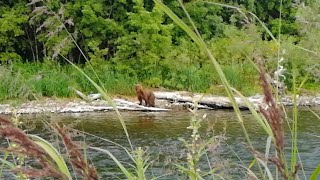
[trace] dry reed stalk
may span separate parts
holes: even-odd
[[[281,115],[281,109],[279,108],[273,95],[271,86],[269,82],[268,83],[267,75],[264,69],[260,67],[260,73],[261,85],[263,90],[264,96],[264,102],[266,105],[266,107],[261,107],[260,105],[260,111],[267,120],[271,128],[274,135],[276,147],[278,152],[282,152],[284,147],[284,138],[283,121]]]
[[[65,175],[56,170],[57,169],[53,162],[50,161],[49,156],[42,148],[29,138],[27,134],[22,130],[14,126],[12,122],[3,117],[0,117],[0,136],[8,139],[13,142],[19,146],[6,148],[5,150],[16,154],[20,154],[28,156],[33,158],[39,164],[41,168],[18,168],[14,169],[14,172],[20,172],[25,175],[29,177],[53,177],[59,179],[67,179]]]
[[[68,153],[71,160],[72,165],[74,166],[78,173],[82,175],[85,179],[90,180],[97,180],[99,179],[95,168],[94,166],[88,164],[85,160],[80,150],[80,148],[78,144],[73,141],[72,140],[70,134],[68,133],[67,132],[66,128],[62,127],[61,127],[56,123],[54,126],[54,128],[60,136],[62,139],[64,143]]]
[[[275,146],[277,153],[275,157],[268,158],[270,162],[274,163],[280,172],[284,179],[288,179],[288,175],[285,170],[285,166],[284,151],[283,153],[284,147],[284,137],[283,120],[281,116],[281,109],[279,108],[272,92],[272,88],[270,83],[268,80],[268,76],[265,70],[261,64],[260,67],[260,75],[261,85],[263,90],[265,107],[260,106],[260,111],[266,119],[268,122],[271,128],[275,142]]]

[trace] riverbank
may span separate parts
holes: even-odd
[[[122,99],[114,98],[113,101],[119,110],[124,111],[160,111],[181,110],[193,106],[192,102],[196,101],[200,102],[198,108],[203,109],[231,109],[232,106],[228,98],[223,96],[206,95],[200,94],[192,94],[188,92],[183,92],[179,91],[175,92],[166,92],[158,91],[154,93],[157,97],[156,102],[156,108],[147,107],[138,105],[138,102],[135,97]],[[89,112],[112,111],[113,107],[109,103],[104,100],[98,99],[91,101],[86,101],[82,99],[59,99],[45,98],[40,100],[27,102],[17,105],[13,105],[9,103],[5,104],[0,104],[0,114],[11,114],[15,113],[22,114],[47,113],[74,113]],[[320,106],[320,96],[298,96],[298,106]],[[248,97],[248,100],[253,103],[254,107],[257,108],[263,103],[263,95],[256,95],[254,96]],[[281,98],[281,103],[285,106],[293,106],[293,100],[292,96],[285,96]],[[247,107],[244,100],[240,97],[236,97],[236,101],[241,109],[245,110]]]

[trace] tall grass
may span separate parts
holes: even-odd
[[[229,66],[223,66],[222,68],[227,80],[228,80],[231,86],[240,91],[245,95],[247,96],[255,94],[255,93],[260,91],[260,87],[258,83],[256,82],[259,82],[258,76],[259,77],[258,73],[251,64],[249,64],[245,63],[241,65],[237,64],[233,64]]]
[[[202,138],[199,131],[201,127],[201,123],[206,119],[207,115],[205,114],[201,117],[199,117],[198,110],[198,103],[196,99],[193,103],[194,105],[193,109],[188,109],[192,114],[190,121],[190,125],[186,128],[192,131],[190,137],[191,138],[186,139],[180,138],[180,141],[182,141],[187,151],[186,158],[187,161],[184,166],[176,163],[178,170],[182,172],[182,174],[192,180],[205,179],[209,178],[216,179],[224,179],[221,173],[223,168],[225,168],[222,161],[217,164],[213,167],[214,162],[211,162],[208,157],[209,152],[215,156],[217,150],[216,150],[219,146],[221,141],[224,140],[224,134],[220,136],[214,134],[214,133],[210,134],[210,138],[206,139]],[[206,158],[207,162],[206,167],[204,165],[200,166],[200,160]]]
[[[228,96],[230,100],[237,117],[239,123],[243,131],[249,147],[250,149],[254,150],[254,147],[253,147],[250,139],[246,129],[244,125],[242,115],[237,103],[236,102],[230,84],[226,78],[225,74],[223,72],[221,67],[214,57],[201,37],[189,15],[185,9],[181,1],[179,1],[187,16],[193,29],[190,28],[179,18],[166,6],[160,1],[156,0],[155,1],[155,2],[169,17],[185,31],[200,48],[203,52],[205,52],[211,61],[215,70],[218,74],[221,82],[223,85]],[[261,175],[262,173],[262,168],[261,170],[260,164],[258,164],[260,171]]]
[[[7,159],[8,157],[6,154],[5,158],[1,158],[2,163],[3,163],[2,167],[6,165],[15,172],[17,172],[20,179],[26,179],[29,177],[44,177],[48,176],[55,177],[59,179],[72,179],[69,171],[64,160],[57,151],[51,145],[41,138],[34,135],[30,137],[35,139],[33,140],[22,130],[18,128],[10,121],[4,118],[0,117],[0,133],[1,137],[7,138],[12,143],[8,143],[8,147],[2,150],[7,153],[12,152],[13,158],[17,158],[19,162],[14,161],[14,163],[10,163]],[[32,166],[26,167],[24,165],[24,159],[28,157],[34,159],[37,164]]]
[[[76,95],[72,89],[73,88],[77,89],[85,93],[93,93],[97,92],[96,88],[82,75],[70,65],[61,65],[52,61],[46,61],[42,63],[15,63],[6,67],[7,66],[0,66],[0,100],[32,100],[36,98],[47,97],[73,97]],[[99,76],[103,86],[112,94],[132,95],[133,91],[132,88],[134,84],[138,82],[137,77],[121,73],[114,73],[106,63],[96,68],[96,72]],[[91,70],[86,66],[80,68],[87,73],[91,77],[95,77]],[[93,78],[95,82],[99,79]]]
[[[22,74],[18,72],[14,76],[12,75],[10,70],[1,66],[0,67],[0,85],[0,100],[7,99],[23,98],[27,98],[31,93],[31,91],[24,83],[22,79]]]
[[[63,65],[46,59],[43,63],[29,62],[25,63],[17,62],[8,66],[0,66],[0,100],[10,100],[14,99],[27,100],[31,100],[43,97],[74,97],[75,95],[73,88],[77,89],[85,93],[95,93],[97,90],[90,82],[69,64]],[[196,92],[210,92],[210,87],[219,85],[218,75],[207,67],[200,69],[192,66],[179,69],[177,72],[173,72],[163,79],[160,75],[155,74],[149,79],[139,79],[137,75],[115,70],[108,62],[101,62],[92,65],[94,73],[89,65],[78,66],[83,71],[96,82],[100,82],[100,86],[104,86],[107,91],[111,94],[133,95],[133,85],[140,81],[145,84],[155,87],[164,87],[173,90],[186,90]],[[252,78],[252,74],[249,66],[244,66],[240,67],[233,65],[223,67],[227,78],[234,87],[243,91],[247,95],[253,95],[256,91],[255,84],[256,78]],[[218,91],[214,91],[215,94],[225,95]]]
[[[256,119],[269,136],[273,137],[273,141],[276,151],[274,156],[266,159],[261,157],[254,149],[249,136],[243,123],[241,112],[234,100],[234,95],[230,84],[222,70],[219,64],[211,53],[202,39],[201,36],[194,25],[190,17],[184,7],[181,0],[179,1],[193,29],[190,28],[166,6],[160,0],[155,0],[155,3],[178,25],[183,29],[209,58],[212,61],[214,68],[219,75],[221,81],[232,103],[235,112],[238,118],[238,121],[246,138],[249,147],[253,153],[253,155],[257,161],[260,172],[260,177],[265,180],[266,176],[262,173],[262,169],[260,165],[264,166],[269,173],[270,171],[268,165],[265,163],[268,161],[272,162],[280,173],[281,177],[285,179],[295,179],[300,168],[300,166],[296,160],[298,151],[297,144],[297,126],[296,91],[293,92],[295,105],[293,117],[293,129],[291,134],[292,138],[292,151],[290,155],[291,159],[290,165],[287,165],[287,161],[284,154],[284,140],[283,120],[281,116],[281,111],[275,98],[273,97],[269,82],[266,79],[266,74],[263,69],[260,69],[262,87],[264,91],[266,107],[260,107],[261,115],[256,113],[254,109],[250,108]],[[262,21],[253,14],[249,12],[251,14],[256,18],[275,41],[277,41]],[[217,3],[212,4],[236,9],[241,12],[241,9],[236,7]],[[278,52],[278,70],[279,68],[280,57]],[[275,178],[278,178],[278,172],[274,173]],[[267,177],[272,179],[270,172]],[[280,50],[280,37],[278,43]],[[249,107],[253,105],[248,104]],[[279,27],[280,32],[281,27]]]

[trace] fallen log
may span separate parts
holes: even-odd
[[[180,102],[187,103],[185,102],[192,103],[197,103],[201,105],[207,106],[211,108],[217,109],[218,108],[231,108],[233,107],[228,97],[218,96],[208,95],[197,93],[191,93],[182,91],[170,92],[164,92],[158,91],[154,93],[157,99],[161,99],[168,100],[174,102]],[[254,97],[254,96],[247,99],[256,107],[262,102],[263,96],[258,96]],[[247,107],[243,99],[235,96],[235,100],[239,107],[239,108],[243,109],[247,109]]]
[[[165,100],[172,103],[177,104],[181,104],[181,106],[193,107],[194,102],[202,106],[198,106],[198,108],[205,109],[229,109],[233,108],[232,104],[228,97],[210,95],[208,94],[194,93],[183,91],[168,92],[162,91],[156,91],[154,92],[156,99],[161,100]],[[312,97],[306,96],[298,97],[298,106],[320,106],[320,96]],[[254,95],[256,96],[245,97],[248,101],[252,103],[255,109],[258,109],[260,105],[264,106],[263,99],[263,95]],[[87,96],[80,93],[76,93],[81,97],[87,101],[92,102],[97,99],[101,99],[101,95],[99,93],[93,94]],[[283,105],[288,106],[293,106],[293,97],[286,95],[288,96],[283,96],[280,100]],[[248,109],[247,104],[246,106],[245,100],[240,97],[235,97],[235,100],[238,105],[240,109]],[[135,103],[130,105],[136,104],[135,108],[148,111],[165,111],[160,109],[152,109],[152,107],[139,106]],[[128,105],[133,102],[126,101],[124,103]],[[163,105],[162,105],[162,107],[168,107]],[[132,109],[133,107],[129,108]]]
[[[112,100],[116,103],[118,109],[124,110],[128,110],[145,111],[168,111],[171,109],[160,108],[154,107],[150,107],[144,106],[131,102],[121,99],[116,99]]]

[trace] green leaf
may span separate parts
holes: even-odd
[[[315,169],[310,177],[310,180],[317,180],[317,178],[320,173],[320,164],[319,164],[316,169]]]
[[[120,162],[119,160],[115,158],[111,152],[105,149],[103,149],[96,147],[90,147],[88,148],[92,149],[106,153],[108,155],[110,155],[108,156],[112,158],[112,159],[118,166],[124,174],[128,179],[135,179],[133,174],[128,171]]]
[[[34,141],[37,144],[46,151],[53,160],[54,160],[60,171],[61,172],[67,177],[71,180],[72,178],[67,166],[62,156],[49,142],[38,136],[34,135],[29,135]]]
[[[2,158],[0,158],[0,161],[4,164],[11,168],[12,169],[16,167],[15,164],[12,163]]]
[[[251,169],[256,162],[256,159],[253,159],[249,165],[248,169]]]

